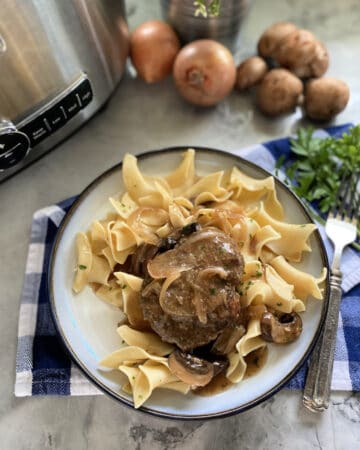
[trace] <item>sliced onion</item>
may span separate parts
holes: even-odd
[[[177,253],[176,250],[170,250],[162,254],[158,255],[153,259],[148,262],[147,268],[148,272],[152,278],[156,279],[167,278],[171,276],[175,273],[180,273],[189,270],[193,268],[193,264],[187,264],[179,262],[176,257]]]

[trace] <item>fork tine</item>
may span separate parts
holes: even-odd
[[[360,196],[358,190],[358,185],[360,181],[360,172],[358,172],[354,174],[354,178],[353,185],[351,189],[349,201],[349,208],[348,215],[349,219],[356,222],[359,218],[360,200]]]
[[[347,193],[348,185],[349,184],[345,183],[348,174],[349,173],[345,170],[342,176],[339,187],[337,193],[335,201],[329,213],[329,217],[341,217],[339,216],[339,212],[341,209],[343,204],[342,199],[345,198],[343,194],[347,195]]]

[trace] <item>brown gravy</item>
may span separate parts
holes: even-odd
[[[210,396],[215,395],[221,393],[225,391],[233,385],[231,381],[227,379],[224,373],[220,373],[212,379],[212,381],[207,385],[203,387],[197,389],[192,392],[195,394],[201,396]]]
[[[265,365],[267,358],[268,354],[268,350],[267,347],[262,347],[252,352],[245,357],[244,358],[247,365],[247,366],[244,378],[247,378],[252,376],[258,373],[263,366]]]
[[[203,387],[197,389],[192,392],[196,395],[203,396],[210,396],[222,393],[223,392],[230,388],[234,384],[226,378],[225,373],[220,373],[207,385]],[[267,347],[262,347],[252,352],[244,358],[247,364],[246,372],[244,378],[247,378],[256,374],[265,364],[267,359],[268,353]]]

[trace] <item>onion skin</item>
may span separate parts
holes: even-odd
[[[162,21],[158,20],[154,20],[145,22],[135,29],[131,35],[130,42],[130,57],[139,77],[149,83],[153,83],[161,81],[171,74],[172,69],[176,56],[180,49],[180,42],[174,30],[169,25]]]
[[[195,105],[202,106],[211,106],[217,104],[230,93],[234,86],[236,78],[236,66],[231,52],[223,45],[215,41],[208,39],[194,41],[182,48],[176,58],[173,69],[173,75],[176,86],[179,92],[186,100]]]

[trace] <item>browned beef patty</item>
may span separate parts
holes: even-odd
[[[234,240],[223,232],[215,228],[205,228],[186,237],[182,237],[173,249],[157,255],[148,261],[147,266],[149,275],[145,280],[141,295],[141,305],[145,319],[149,321],[152,328],[164,341],[173,343],[183,350],[189,350],[206,344],[214,340],[223,329],[237,323],[240,312],[240,298],[236,291],[236,287],[241,281],[244,265],[243,258]],[[165,277],[171,276],[178,277],[161,293]],[[160,279],[162,270],[167,274]]]

